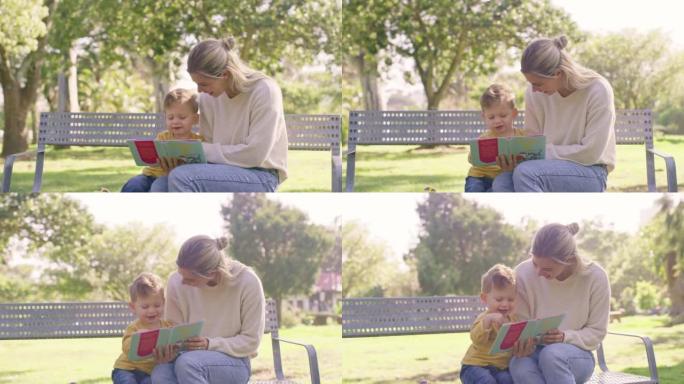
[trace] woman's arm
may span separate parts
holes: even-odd
[[[564,342],[575,345],[586,350],[592,350],[596,349],[606,335],[609,317],[610,307],[610,298],[611,294],[609,281],[607,276],[603,270],[597,276],[592,283],[589,300],[589,315],[585,326],[578,330],[564,330]]]
[[[208,349],[222,352],[235,357],[245,357],[255,355],[257,351],[264,332],[265,322],[265,300],[262,285],[257,276],[252,274],[253,278],[246,287],[241,300],[240,315],[241,327],[240,331],[237,335],[230,337],[208,337],[209,343]]]
[[[249,106],[250,111],[244,111],[250,115],[249,131],[243,143],[232,145],[226,145],[219,143],[203,143],[208,162],[214,163],[229,164],[248,168],[261,166],[268,157],[280,136],[286,133],[278,129],[284,120],[282,100],[282,95],[278,87],[271,81],[267,80],[265,84],[259,85],[254,90],[254,95]]]

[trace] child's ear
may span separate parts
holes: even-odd
[[[193,123],[195,124],[199,123],[199,114],[197,113],[196,112],[193,116]]]
[[[135,312],[135,307],[133,302],[129,302],[128,304],[129,308],[132,312]]]
[[[487,295],[486,293],[482,293],[480,294],[480,298],[482,302],[482,303],[486,304],[487,299]]]
[[[512,113],[513,118],[517,117],[518,113],[518,112],[517,108],[513,108]]]

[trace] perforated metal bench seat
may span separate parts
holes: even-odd
[[[45,339],[121,337],[127,326],[135,319],[126,302],[72,302],[70,303],[20,303],[0,304],[0,340]],[[280,338],[278,334],[278,326],[277,311],[275,301],[267,298],[266,304],[265,325],[265,332],[271,335],[274,369],[277,379],[269,381],[255,381],[251,383],[267,383],[288,384],[293,382],[285,378],[280,351],[280,342],[302,346],[307,351],[311,383],[320,384],[320,377],[316,352],[314,346]]]
[[[431,296],[429,297],[367,298],[354,298],[344,299],[342,303],[342,338],[390,336],[432,334],[462,332],[469,332],[472,324],[478,315],[486,310],[478,296]],[[639,338],[645,346],[650,377],[641,376],[609,371],[606,364],[603,345],[599,347],[596,354],[600,372],[596,372],[588,383],[611,383],[618,384],[659,383],[653,346],[649,338],[633,335],[608,332],[612,335]]]
[[[480,136],[486,129],[481,117],[481,111],[465,110],[463,111],[350,111],[349,116],[349,128],[347,158],[346,191],[350,192],[354,190],[357,146],[384,145],[468,145],[471,140]],[[655,150],[653,142],[653,124],[651,110],[617,110],[615,128],[617,144],[645,145],[645,149],[648,192],[656,192],[655,167],[654,155],[664,159],[669,192],[677,192],[676,164],[673,156]],[[514,125],[520,128],[524,125],[524,111],[520,111]]]
[[[150,113],[41,113],[37,150],[24,152],[8,156],[5,160],[3,182],[3,192],[9,192],[10,188],[13,165],[16,159],[36,156],[36,163],[33,188],[33,192],[40,192],[47,145],[119,147],[127,146],[127,141],[131,139],[151,139],[166,128],[163,115]],[[341,133],[341,117],[336,115],[289,114],[285,116],[288,135],[288,150],[331,151],[331,191],[342,192],[342,162],[340,149]]]

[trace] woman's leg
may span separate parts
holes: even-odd
[[[179,384],[174,370],[174,363],[172,362],[170,363],[165,363],[156,365],[153,370],[151,376],[151,380],[152,384]]]
[[[557,343],[546,346],[539,355],[539,366],[547,383],[569,384],[582,383],[586,382],[591,376],[593,372],[595,364],[594,358],[592,353],[581,349],[573,345],[564,343]]]
[[[603,192],[606,188],[607,176],[606,169],[600,165],[587,166],[564,160],[531,160],[520,163],[514,170],[513,177],[514,191],[519,192]]]
[[[512,384],[514,383],[512,378],[508,369],[504,370],[498,370],[498,368],[494,374],[494,376],[497,384]]]
[[[149,191],[152,192],[168,192],[168,176],[160,176],[155,179],[153,183],[152,183]]]
[[[278,185],[278,177],[269,171],[257,168],[243,168],[235,166],[222,164],[189,164],[180,166],[172,170],[169,176],[168,187],[170,192],[274,192]]]
[[[462,384],[497,384],[497,382],[490,372],[486,367],[475,366],[471,365],[463,365],[461,368],[460,377]]]
[[[120,192],[148,192],[154,180],[154,177],[147,176],[142,174],[133,177],[126,182],[122,188]]]
[[[538,365],[539,354],[543,347],[538,345],[532,355],[525,357],[513,357],[509,364],[509,372],[513,379],[514,383],[519,384],[546,384],[544,377]]]
[[[513,180],[513,172],[503,172],[497,176],[494,180],[492,184],[492,192],[515,192]]]
[[[219,352],[213,351],[192,351],[183,353],[175,360],[175,372],[179,382],[185,384],[244,384],[248,382],[251,373],[249,359],[247,358],[235,358]]]

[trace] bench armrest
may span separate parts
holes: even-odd
[[[2,193],[10,192],[11,178],[13,170],[13,166],[16,159],[21,158],[28,158],[39,152],[35,150],[30,150],[32,151],[27,151],[10,155],[5,158],[3,176],[2,189]]]
[[[668,192],[677,192],[678,187],[677,182],[676,168],[675,159],[669,154],[656,150],[652,148],[646,148],[647,152],[662,158],[665,162],[667,178],[668,186]]]
[[[653,346],[653,344],[649,337],[631,334],[611,332],[607,332],[607,334],[625,337],[629,337],[636,338],[640,339],[644,345],[646,353],[648,364],[650,376],[654,382],[658,382],[658,377],[657,368]],[[598,358],[598,363],[602,371],[607,372],[608,370],[605,360],[603,349],[603,342],[599,347],[597,352]]]
[[[297,345],[304,347],[307,351],[311,381],[312,384],[320,384],[320,375],[318,365],[317,355],[314,345],[306,344],[290,340],[283,339],[277,336],[273,336],[272,339],[273,340],[290,344]]]

